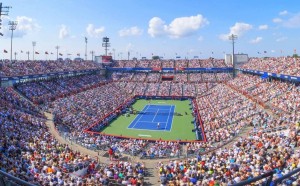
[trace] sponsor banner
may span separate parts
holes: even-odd
[[[202,72],[206,72],[204,71],[211,72],[228,72],[233,70],[233,68],[182,68],[178,69],[174,68],[119,68],[107,67],[106,69],[109,71],[149,71],[173,71],[177,70],[186,71],[186,72],[191,71],[196,72],[194,71]]]
[[[267,74],[270,77],[278,78],[280,79],[292,81],[300,82],[300,77],[287,75],[281,74],[272,73],[260,71],[245,69],[238,69],[238,70],[246,72],[250,72],[250,73],[259,75],[263,74]]]

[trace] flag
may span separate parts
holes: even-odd
[[[4,49],[4,53],[8,53],[7,50]]]
[[[61,53],[58,54],[61,56],[63,56],[63,54]]]
[[[35,52],[35,54],[39,54],[39,52]]]
[[[77,56],[80,56],[80,53],[77,53]]]
[[[264,53],[267,53],[267,51],[264,51]]]
[[[22,53],[23,53],[22,49],[21,52]]]
[[[48,52],[46,50],[45,54],[48,55]]]

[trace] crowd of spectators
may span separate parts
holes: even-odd
[[[135,73],[132,79],[132,81],[144,82],[146,80],[147,74],[148,73]]]
[[[299,127],[291,127],[289,133],[285,134],[279,132],[275,133],[266,133],[259,131],[250,134],[249,136],[241,137],[229,148],[221,148],[211,153],[199,156],[195,158],[190,158],[182,160],[171,160],[165,163],[158,162],[158,169],[161,185],[202,185],[206,186],[211,185],[230,185],[256,177],[273,170],[277,173],[274,174],[273,180],[279,178],[293,170],[300,167],[300,154],[299,149],[295,151],[295,147],[299,146]],[[283,181],[283,185],[300,185],[299,175],[295,175]],[[254,184],[259,185],[266,181],[267,178],[263,178]],[[193,144],[191,148],[195,147],[198,144]]]
[[[67,96],[68,95],[77,93],[87,89],[94,88],[107,81],[104,76],[98,75],[82,75],[84,76],[68,77],[66,78],[52,79],[44,81],[38,81],[22,83],[15,85],[16,89],[28,98],[35,103],[42,104],[46,102],[53,101],[58,98]]]
[[[146,96],[156,96],[158,91],[159,85],[161,84],[157,83],[150,83],[146,84],[148,85],[146,90],[145,93]]]
[[[224,59],[218,59],[210,58],[208,59],[179,59],[173,60],[175,59],[146,60],[116,60],[113,65],[113,67],[118,68],[124,68],[128,67],[135,68],[173,68],[180,69],[189,67],[190,68],[201,68],[222,67],[228,67],[228,65],[226,64]]]
[[[175,68],[177,69],[184,68],[188,67],[189,60],[176,60],[175,63]]]
[[[151,144],[149,148],[144,150],[143,151],[141,154],[141,158],[169,158],[180,157],[180,156],[182,152],[182,146],[179,142],[163,141],[155,141],[155,142]]]
[[[158,164],[161,185],[180,185],[184,184],[197,185],[225,185],[235,183],[255,177],[271,170],[276,170],[275,178],[280,177],[300,166],[299,148],[300,140],[300,114],[300,87],[290,83],[267,79],[245,74],[240,74],[232,81],[230,75],[221,73],[185,74],[176,74],[175,81],[160,81],[161,73],[113,73],[112,78],[115,82],[103,83],[107,81],[101,76],[95,75],[32,82],[16,85],[17,90],[33,101],[37,99],[46,100],[45,108],[54,114],[56,122],[69,128],[70,132],[68,137],[85,147],[111,147],[117,152],[132,155],[163,157],[167,156],[176,157],[182,153],[182,147],[179,143],[158,141],[154,143],[150,143],[146,140],[127,139],[123,140],[101,135],[95,136],[83,132],[83,130],[117,108],[134,95],[139,94],[165,96],[195,96],[208,143],[198,142],[187,144],[187,151],[196,152],[195,157]],[[45,124],[45,118],[38,109],[20,96],[14,89],[14,87],[0,89],[0,126],[2,132],[0,136],[0,166],[2,170],[28,181],[41,185],[58,183],[63,184],[105,184],[110,180],[120,183],[132,185],[143,182],[144,165],[139,163],[133,164],[126,162],[114,163],[108,166],[102,166],[97,170],[91,168],[89,177],[83,179],[71,177],[66,172],[67,167],[74,166],[87,161],[90,167],[95,163],[90,157],[71,150],[69,146],[58,143],[49,132]],[[191,60],[186,64],[202,67],[222,65],[222,61],[210,60]],[[203,155],[198,153],[217,147],[224,142],[231,141],[234,137],[238,139],[234,144]],[[275,65],[278,72],[292,72],[287,69],[294,64],[289,62],[286,66]],[[237,137],[240,132],[247,129],[251,132],[246,136]],[[300,184],[299,178],[289,178],[294,185]],[[163,63],[157,59],[151,63],[156,67]],[[221,79],[230,80],[226,83],[211,83]],[[267,62],[262,64],[269,70],[273,67]],[[255,61],[250,61],[249,68],[254,67]],[[200,79],[205,83],[197,83]],[[131,63],[126,62],[123,67]],[[167,67],[171,62],[165,64]]]
[[[270,72],[274,73],[287,75],[300,76],[300,58],[288,57],[276,57],[278,58],[272,57],[268,57],[270,58],[250,58],[248,63],[245,64],[240,68],[252,70],[257,70],[266,72]]]
[[[149,73],[147,77],[147,81],[150,82],[159,82],[160,80],[161,75],[158,73]]]
[[[48,109],[54,114],[56,119],[62,123],[68,126],[73,130],[82,130],[94,123],[98,121],[99,119],[112,112],[126,101],[129,97],[125,90],[120,87],[115,83],[110,83],[102,86],[72,95],[68,97],[57,99],[56,101],[49,103]]]
[[[183,88],[182,92],[183,90],[183,95],[189,96],[196,97],[196,92],[195,85],[193,84],[183,84]]]
[[[287,82],[283,82],[272,80],[264,79],[264,80],[259,77],[250,75],[241,74],[236,78],[228,83],[235,86],[239,89],[244,91],[255,98],[262,101],[278,114],[287,113],[295,115],[300,109],[300,100],[299,96],[300,91],[299,86],[295,86],[295,85]]]
[[[171,86],[170,95],[173,96],[182,96],[183,94],[182,90],[183,84],[181,83],[172,83]]]
[[[12,61],[14,62],[8,61],[0,61],[0,63],[2,67],[0,71],[0,75],[3,76],[18,76],[27,75],[42,74],[71,71],[80,70],[100,69],[101,65],[92,61],[71,61],[67,60],[61,61],[53,61],[47,60],[49,61]]]
[[[170,94],[171,83],[167,81],[162,81],[164,82],[159,83],[159,86],[157,94],[159,96],[169,96]]]
[[[232,74],[230,73],[127,73],[115,72],[111,74],[111,79],[114,81],[125,81],[130,82],[128,81],[141,82],[159,82],[164,81],[164,78],[171,78],[171,80],[169,81],[176,82],[186,83],[189,82],[193,83],[214,82],[224,82],[232,79]]]
[[[96,163],[91,157],[84,155],[79,152],[71,150],[68,145],[60,144],[49,132],[45,123],[46,119],[42,114],[40,114],[38,109],[26,100],[22,98],[11,88],[1,88],[0,107],[0,166],[1,170],[26,181],[38,185],[74,185],[79,181],[83,183],[83,181],[74,177],[71,177],[68,172],[79,166],[90,166]],[[89,172],[91,173],[96,169],[91,167]]]
[[[162,63],[162,68],[174,68],[174,60],[163,60]]]

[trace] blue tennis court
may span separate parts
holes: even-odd
[[[149,104],[151,105],[146,105],[143,109],[132,122],[128,127],[129,129],[144,130],[157,130],[170,131],[172,126],[173,117],[175,109],[175,105],[155,105]]]

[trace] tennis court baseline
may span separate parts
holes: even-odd
[[[143,109],[137,116],[130,124],[128,127],[129,129],[142,130],[147,130],[166,131],[170,131],[172,127],[172,123],[175,109],[175,105],[159,105],[147,104]]]

